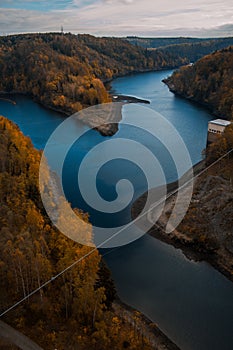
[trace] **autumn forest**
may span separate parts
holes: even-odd
[[[151,52],[143,48],[134,46],[127,41],[115,38],[97,38],[90,35],[79,35],[56,33],[48,34],[30,34],[0,37],[0,91],[23,93],[31,96],[37,101],[48,107],[70,114],[78,111],[84,107],[110,101],[110,97],[103,83],[115,77],[139,71],[157,70],[178,67],[188,61],[169,53],[165,54],[159,51]]]
[[[38,177],[42,151],[35,150],[29,137],[24,136],[17,125],[2,116],[0,120],[0,274],[1,278],[0,293],[0,310],[6,310],[20,299],[26,299],[12,311],[8,313],[1,319],[29,337],[45,349],[112,350],[130,349],[137,350],[161,349],[154,345],[144,328],[144,321],[138,312],[132,310],[125,316],[125,307],[119,302],[110,271],[97,249],[89,254],[92,248],[76,243],[62,234],[54,227],[43,206],[39,189]],[[124,39],[107,37],[100,38],[85,34],[44,33],[46,34],[21,34],[0,37],[0,95],[17,93],[27,95],[42,105],[69,115],[89,106],[112,101],[107,85],[114,78],[132,73],[168,69],[176,69],[172,75],[164,81],[175,94],[205,106],[214,114],[224,119],[233,120],[233,45],[223,49],[224,41],[183,42],[181,38],[174,42],[171,37],[167,43],[160,38],[154,41],[133,37]],[[232,184],[232,155],[222,161],[222,176],[218,176],[219,168],[214,168],[208,175],[197,182],[194,193],[196,201],[192,202],[185,219],[178,229],[187,235],[191,247],[207,254],[218,254],[224,261],[224,253],[228,254],[229,259],[225,265],[230,276],[232,268],[233,236],[229,231],[231,226],[233,189]],[[231,125],[207,150],[205,154],[206,165],[211,164],[233,148],[233,128]],[[211,198],[201,199],[202,187],[212,179],[215,186],[218,180],[222,191],[216,191]],[[220,238],[215,236],[210,223],[221,216],[219,231],[223,232]],[[89,255],[81,263],[55,278],[55,276],[85,255]],[[73,212],[86,223],[90,223],[88,215],[77,208]],[[45,164],[45,191],[49,189],[50,168]],[[84,232],[80,224],[80,234],[85,234],[92,240],[92,230]],[[159,333],[156,325],[149,321],[149,328]],[[58,209],[55,197],[51,199],[54,210]],[[62,205],[67,208],[71,205],[62,197]],[[58,210],[58,220],[64,220],[63,212]],[[38,288],[38,292],[27,298],[28,293]],[[205,207],[209,200],[213,206],[211,210]],[[166,349],[177,349],[173,342]],[[190,65],[191,57],[198,60]],[[220,50],[210,53],[212,47]],[[3,349],[16,349],[7,345]],[[216,207],[216,198],[221,205]],[[208,55],[200,58],[208,50]],[[149,41],[153,47],[147,47]]]

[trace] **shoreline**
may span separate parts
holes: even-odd
[[[229,120],[226,115],[224,115],[216,110],[215,110],[213,106],[206,102],[198,101],[198,100],[184,94],[185,93],[180,93],[175,89],[173,84],[169,81],[169,77],[162,80],[162,81],[168,88],[170,92],[171,92],[177,97],[188,101],[199,107],[209,111],[214,117],[219,118],[221,117],[222,119]]]
[[[16,101],[6,98],[0,96],[0,100],[11,103],[11,104],[16,105]]]
[[[23,92],[15,92],[17,91],[10,92],[6,92],[0,91],[0,100],[6,101],[15,105],[17,103],[9,98],[5,98],[1,96],[8,96],[6,95],[13,96],[24,96],[32,99],[36,103],[40,104],[44,108],[61,114],[65,118],[66,118],[76,113],[81,113],[77,119],[82,123],[97,131],[103,136],[112,136],[116,134],[118,130],[118,125],[122,118],[121,112],[119,108],[115,108],[115,114],[109,113],[109,120],[106,120],[106,118],[100,119],[97,123],[96,118],[91,117],[87,123],[81,116],[82,111],[89,107],[94,107],[90,106],[85,107],[79,111],[72,113],[68,113],[67,111],[45,104],[36,98],[27,93]],[[150,100],[143,99],[133,96],[129,95],[113,94],[109,94],[111,99],[110,103],[118,103],[121,107],[126,104],[135,103],[139,103],[150,104]],[[104,123],[101,125],[102,121]]]
[[[198,262],[204,261],[208,263],[215,269],[222,274],[229,280],[233,283],[233,275],[229,268],[224,263],[224,261],[218,260],[222,258],[222,256],[216,253],[214,248],[200,244],[185,234],[181,232],[176,229],[168,234],[164,231],[163,227],[164,221],[163,223],[160,216],[160,219],[148,230],[147,234],[163,242],[173,246],[173,247],[182,251],[186,258]],[[143,208],[147,197],[147,192],[146,192],[138,198],[133,204],[131,208],[131,216],[133,220],[139,215]],[[194,165],[193,170],[195,176],[199,171],[205,169],[205,162],[204,160]],[[167,184],[167,195],[173,192],[177,187],[177,181]],[[176,195],[174,193],[170,198],[166,200],[166,204],[170,205],[174,199]]]
[[[44,108],[51,111],[57,112],[63,115],[64,118],[69,116],[69,114],[67,111],[53,107],[54,106],[47,105],[42,102],[35,97],[30,94],[31,93],[23,92],[19,92],[15,91],[9,92],[0,91],[0,100],[10,102],[14,105],[18,104],[14,101],[13,100],[2,97],[3,96],[9,95],[10,96],[23,96],[29,98],[34,102],[38,104]]]
[[[153,72],[160,72],[173,70],[173,71],[178,69],[188,64],[182,64],[182,65],[170,67],[163,67],[155,69],[149,69],[129,71],[129,72],[117,75],[105,80],[102,80],[102,81],[105,86],[109,84],[111,85],[111,82],[118,78],[128,77],[129,76],[137,74],[141,74]],[[110,89],[105,88],[108,90]]]
[[[117,297],[112,306],[114,313],[126,322],[131,324],[135,326],[135,317],[137,320],[136,328],[140,329],[143,336],[148,340],[155,350],[181,350],[166,334],[161,331],[157,324],[153,322],[145,315],[141,312],[125,303],[118,297]]]

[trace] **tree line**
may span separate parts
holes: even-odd
[[[164,38],[150,38],[130,37],[125,38],[131,43],[137,46],[140,46],[149,49],[157,49],[163,52],[163,53],[175,55],[188,61],[193,63],[202,57],[213,52],[227,47],[233,45],[233,37],[217,38],[194,38],[186,37]]]

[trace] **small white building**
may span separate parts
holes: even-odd
[[[224,132],[225,128],[231,124],[231,122],[226,120],[220,119],[215,119],[217,120],[213,120],[208,123],[208,137],[207,142],[208,144],[215,141],[218,137],[218,135],[220,135]]]

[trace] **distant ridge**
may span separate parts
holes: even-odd
[[[194,62],[204,56],[213,52],[227,47],[233,44],[233,37],[213,38],[197,38],[185,37],[163,38],[151,38],[129,37],[124,38],[132,44],[146,48],[151,50],[158,49],[165,53],[175,54],[182,58],[186,59],[190,62]]]

